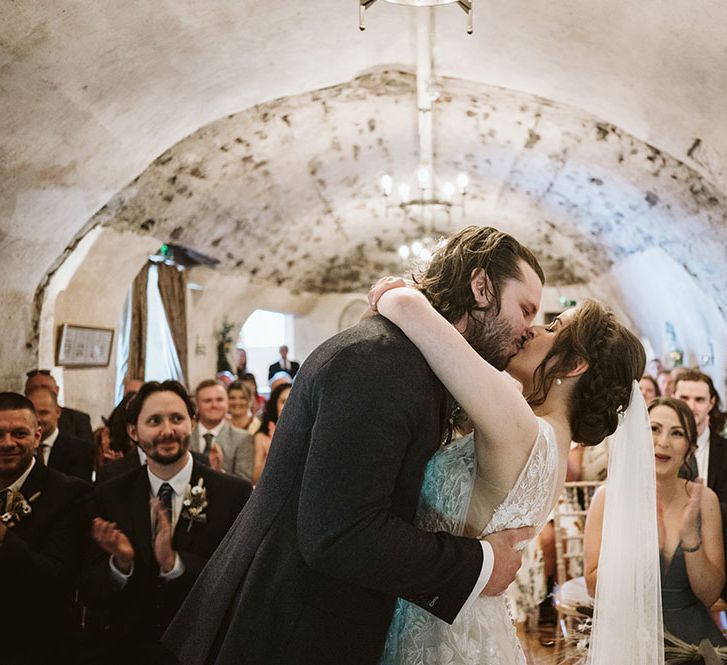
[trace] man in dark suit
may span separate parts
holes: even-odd
[[[93,457],[93,448],[85,441],[60,430],[58,424],[61,410],[58,405],[55,393],[47,387],[35,387],[28,392],[27,396],[33,404],[42,430],[42,438],[39,447],[38,459],[43,464],[62,472],[90,482],[92,477]]]
[[[61,410],[58,426],[62,432],[83,440],[93,447],[93,432],[89,415],[84,412],[64,406]],[[37,387],[45,387],[53,391],[57,396],[60,388],[49,370],[43,369],[35,369],[26,373],[25,395],[27,396],[31,390]]]
[[[274,374],[282,371],[287,373],[294,379],[300,367],[299,363],[288,359],[288,353],[289,349],[285,344],[279,348],[280,358],[274,363],[269,366],[268,381],[272,378]]]
[[[128,406],[129,433],[146,455],[146,465],[97,486],[94,496],[92,536],[95,542],[82,576],[81,594],[96,622],[105,626],[105,640],[110,648],[103,657],[103,662],[124,663],[153,662],[156,642],[179,607],[198,575],[250,496],[252,486],[242,479],[217,472],[194,461],[188,451],[194,408],[184,388],[176,381],[145,383]]]
[[[5,610],[4,630],[1,651],[2,661],[19,665],[37,665],[41,663],[76,664],[79,626],[73,607],[73,589],[81,563],[86,527],[84,500],[90,490],[88,484],[60,473],[37,462],[35,454],[41,435],[32,402],[17,393],[0,393],[0,515],[0,587]]]
[[[375,665],[379,660],[397,596],[403,597],[449,623],[480,593],[500,594],[513,579],[521,561],[513,543],[533,535],[531,529],[497,533],[483,541],[421,530],[412,525],[427,461],[438,449],[449,410],[446,393],[415,346],[393,324],[375,316],[329,339],[311,354],[299,372],[277,427],[263,476],[247,506],[205,570],[162,640],[182,665],[262,665],[290,663],[301,665]],[[420,284],[432,302],[478,350],[501,369],[520,347],[539,305],[543,276],[535,258],[513,238],[494,229],[469,227],[456,235],[437,253]],[[203,603],[206,611],[201,617],[197,608]]]
[[[694,416],[697,427],[697,449],[690,461],[691,469],[690,476],[703,478],[708,486],[716,493],[720,503],[725,539],[727,543],[727,442],[720,433],[724,423],[719,395],[710,376],[698,370],[684,370],[677,375],[674,388],[674,397],[686,402]],[[727,586],[722,592],[722,597],[727,599]]]

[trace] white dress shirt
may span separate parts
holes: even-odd
[[[22,486],[26,480],[33,468],[36,462],[34,456],[31,460],[31,463],[24,473],[10,485],[6,488],[2,488],[2,490],[11,490],[15,492],[20,492]],[[6,494],[6,499],[5,504],[0,507],[3,513],[5,512],[7,508],[8,497]],[[23,497],[27,499],[31,497]]]
[[[481,571],[477,581],[470,595],[460,610],[461,614],[472,604],[485,588],[491,576],[494,566],[494,552],[489,542],[482,540],[480,542],[483,552],[483,561]]]
[[[172,533],[173,533],[182,510],[185,491],[191,482],[193,459],[191,454],[187,453],[187,461],[184,467],[174,476],[166,481],[154,475],[147,465],[147,470],[150,486],[150,500],[156,497],[163,483],[168,483],[173,488],[172,503]],[[115,565],[111,556],[109,561],[112,577],[118,587],[123,588],[133,574],[134,570],[133,564],[128,574],[121,572]],[[174,567],[166,573],[160,572],[160,577],[166,581],[170,581],[182,575],[185,570],[184,564],[176,552]],[[152,513],[152,530],[149,537],[153,539],[155,531],[155,523]]]
[[[702,435],[697,438],[697,448],[695,452],[695,457],[697,465],[699,477],[704,479],[706,484],[708,475],[710,440],[710,429],[708,424]]]
[[[54,431],[45,439],[41,441],[40,445],[43,446],[42,450],[43,458],[45,466],[48,466],[48,464],[52,448],[59,435],[59,431],[57,426]]]
[[[213,433],[213,442],[216,442],[217,438],[225,424],[226,421],[224,419],[214,427],[210,429],[206,428],[201,422],[198,423],[199,437],[199,452],[204,453],[206,446],[206,442],[204,438],[204,434],[209,433]]]

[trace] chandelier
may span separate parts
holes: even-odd
[[[385,202],[385,210],[387,214],[391,207],[396,207],[413,217],[426,217],[428,212],[432,216],[438,210],[450,215],[453,209],[458,209],[465,215],[465,200],[469,183],[469,178],[467,174],[462,172],[457,175],[455,183],[449,181],[442,183],[438,182],[434,173],[428,166],[421,164],[416,171],[416,180],[414,188],[409,180],[396,183],[389,174],[383,174],[380,183]]]
[[[418,132],[418,164],[413,174],[407,179],[397,182],[387,173],[381,177],[380,184],[387,215],[391,208],[398,208],[409,217],[434,222],[437,213],[444,213],[449,217],[454,209],[459,209],[465,215],[465,201],[470,180],[466,173],[460,171],[455,182],[439,182],[433,167],[433,104],[439,97],[439,90],[432,75],[433,47],[433,5],[450,4],[450,0],[387,0],[395,3],[423,7],[416,15],[416,87]]]
[[[467,15],[467,26],[466,30],[468,34],[472,34],[473,30],[472,8],[473,0],[385,0],[392,4],[402,5],[416,7],[433,7],[454,4],[458,5]],[[359,28],[362,32],[366,27],[364,17],[365,11],[371,7],[378,0],[359,0]]]

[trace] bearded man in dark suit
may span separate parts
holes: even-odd
[[[78,479],[69,477],[38,462],[35,455],[42,434],[32,402],[21,394],[0,392],[0,538],[0,585],[5,613],[5,622],[1,651],[2,661],[16,665],[36,665],[40,663],[76,664],[78,660],[78,643],[79,627],[73,605],[74,586],[81,564],[86,527],[84,500],[90,491],[90,485]]]
[[[97,623],[104,626],[104,640],[109,647],[102,656],[103,663],[155,662],[155,644],[174,615],[205,564],[236,518],[253,490],[249,483],[233,475],[219,473],[194,461],[188,451],[194,408],[184,388],[176,381],[145,383],[126,409],[130,436],[146,454],[146,465],[99,485],[94,494],[92,536],[95,542],[82,576],[81,595]]]
[[[425,467],[439,446],[449,409],[446,392],[416,348],[395,325],[376,315],[319,345],[301,368],[277,426],[263,476],[251,499],[193,589],[162,641],[183,665],[286,665],[375,665],[379,660],[397,596],[404,598],[449,623],[480,593],[493,596],[504,591],[519,567],[520,555],[513,547],[516,541],[531,536],[518,530],[490,535],[485,541],[419,530],[413,524]],[[470,227],[457,234],[436,254],[420,283],[424,293],[478,351],[500,369],[519,348],[540,303],[543,274],[534,256],[513,238],[494,229]],[[499,297],[506,286],[518,295],[510,303]]]

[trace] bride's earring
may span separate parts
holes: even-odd
[[[556,378],[555,380],[555,384],[558,385],[562,385],[562,379],[560,378]]]

